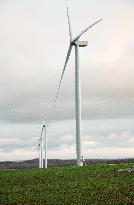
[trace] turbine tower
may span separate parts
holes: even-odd
[[[46,124],[44,125],[45,129],[45,168],[47,168],[47,130],[46,130],[48,125]]]
[[[39,139],[39,144],[38,146],[39,150],[39,168],[41,168],[41,139]]]
[[[73,39],[72,34],[70,21],[68,5],[67,0],[66,0],[67,8],[67,16],[68,20],[69,32],[70,41],[68,50],[65,62],[61,76],[57,91],[56,96],[54,103],[54,108],[55,108],[59,92],[59,91],[63,77],[68,61],[72,50],[73,46],[75,47],[75,106],[76,124],[76,146],[77,162],[77,166],[83,166],[82,154],[81,147],[81,134],[82,136],[81,127],[81,84],[80,80],[79,63],[79,47],[84,47],[88,45],[88,42],[86,41],[79,41],[80,37],[90,29],[102,20],[102,19],[99,20],[89,26],[85,29],[79,34],[75,37]]]
[[[43,168],[43,143],[44,145],[43,140],[43,133],[44,127],[43,125],[41,132],[39,142],[39,168]]]
[[[46,133],[47,129],[46,131],[48,124],[43,121],[42,124],[43,124],[41,132],[41,135],[39,141],[39,168],[43,168],[44,166],[43,162],[44,160],[44,156],[43,158],[44,153],[45,152],[45,168],[47,168],[47,131]],[[44,135],[45,135],[43,138],[43,131],[45,130]],[[45,143],[45,147],[44,146],[44,141]],[[45,151],[44,151],[44,147],[45,149]]]

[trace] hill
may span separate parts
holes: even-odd
[[[39,162],[38,159],[34,159],[30,160],[21,161],[17,162],[11,161],[0,162],[0,169],[21,169],[38,168],[38,167]],[[90,165],[94,165],[92,166],[99,164],[111,164],[128,163],[134,163],[134,158],[132,159],[118,159],[114,160],[114,159],[109,160],[103,159],[96,159],[92,160],[86,159],[85,161],[85,165],[89,166]],[[48,159],[48,167],[61,167],[76,166],[76,160],[74,159],[65,160],[55,159]]]

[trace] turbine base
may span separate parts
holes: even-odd
[[[83,165],[83,161],[81,160],[82,161],[77,161],[77,165],[78,167],[82,167]]]

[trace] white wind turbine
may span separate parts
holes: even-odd
[[[45,147],[45,168],[47,168],[47,127],[49,126],[47,122],[46,124],[44,120],[43,122],[44,135]]]
[[[86,41],[79,41],[79,38],[90,29],[95,25],[101,21],[102,19],[99,20],[89,26],[85,29],[79,34],[75,37],[73,38],[72,36],[70,20],[68,6],[67,0],[66,0],[67,6],[67,15],[68,19],[69,31],[70,41],[68,50],[65,62],[61,76],[57,91],[56,96],[54,103],[54,108],[55,108],[59,92],[59,91],[63,77],[68,61],[72,50],[73,46],[75,47],[75,104],[76,122],[76,146],[77,162],[77,166],[83,166],[83,163],[81,151],[81,113],[81,85],[80,81],[79,64],[79,47],[84,47],[88,45],[88,42]]]
[[[48,124],[43,121],[43,123],[42,121],[43,125],[41,131],[41,135],[39,141],[39,168],[43,168],[44,166],[43,167],[44,155],[44,148],[45,148],[45,168],[47,168],[47,134],[46,130],[48,126]],[[43,135],[43,131],[45,130],[44,137]],[[45,147],[44,147],[44,143],[45,143]]]
[[[43,168],[43,143],[44,145],[43,140],[43,135],[44,125],[42,128],[40,137],[39,142],[39,168]]]

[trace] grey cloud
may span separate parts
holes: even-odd
[[[101,147],[106,148],[133,148],[134,146],[134,138],[133,134],[126,132],[122,132],[124,133],[111,133],[110,135],[106,136],[97,136],[85,137],[84,145],[85,144],[87,143],[87,148],[92,148],[96,149]],[[91,143],[90,145],[90,141],[94,143],[93,144]],[[89,146],[88,144],[89,141]]]
[[[97,120],[83,121],[83,132],[82,143],[83,151],[87,156],[88,150],[94,150],[95,152],[100,149],[108,149],[110,150],[115,148],[118,149],[133,149],[134,145],[134,136],[133,119],[125,120],[110,120]],[[38,152],[38,147],[39,139],[40,135],[41,125],[35,124],[23,124],[13,125],[11,124],[7,126],[4,123],[4,126],[1,126],[0,147],[0,153],[10,154],[17,151],[22,154],[24,150],[28,150],[32,152]],[[47,129],[48,139],[48,153],[54,158],[58,157],[59,152],[63,152],[64,158],[68,158],[71,154],[74,158],[75,148],[75,121],[60,121],[62,122],[51,123]],[[68,150],[67,153],[64,153],[64,150]],[[20,155],[20,159],[24,156]],[[119,153],[115,155],[118,156]],[[110,152],[108,156],[110,156]]]
[[[1,144],[3,145],[0,146],[0,150],[7,153],[8,152],[9,153],[14,150],[16,150],[16,148],[19,149],[25,149],[23,148],[32,149],[34,147],[31,143],[31,141],[27,141],[17,140],[16,142],[12,140],[13,141],[6,142]]]

